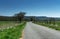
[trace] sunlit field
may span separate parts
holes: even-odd
[[[24,29],[26,23],[25,22],[19,23],[19,22],[7,21],[0,21],[0,39],[19,39],[21,37],[23,29]]]

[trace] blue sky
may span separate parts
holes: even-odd
[[[0,15],[7,16],[11,16],[15,14],[20,12],[21,11],[26,12],[26,15],[29,16],[42,16],[55,17],[60,17],[60,0],[0,0]]]

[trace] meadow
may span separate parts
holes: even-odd
[[[26,22],[19,23],[15,22],[5,21],[0,21],[0,39],[19,39],[21,37],[23,29],[24,29]],[[3,27],[2,28],[2,26],[3,26]]]

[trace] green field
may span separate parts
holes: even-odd
[[[56,21],[54,26],[54,24],[49,24],[38,22],[34,22],[34,23],[45,26],[53,29],[58,30],[60,31],[60,21]]]
[[[0,21],[0,25],[3,25],[4,23],[4,25],[8,24],[17,23],[16,21]]]
[[[23,29],[24,29],[26,22],[23,22],[15,26],[16,23],[13,23],[14,27],[10,28],[2,29],[0,29],[0,39],[19,39],[21,37]],[[9,24],[9,27],[11,22],[5,22],[7,21],[1,23],[0,21],[1,26],[3,24],[7,25],[5,24]],[[4,26],[3,25],[3,27],[4,27]]]

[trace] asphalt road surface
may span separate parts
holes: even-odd
[[[27,22],[26,26],[24,30],[24,34],[23,39],[60,39],[60,31],[57,31],[53,29],[39,25],[35,24],[31,22]]]

